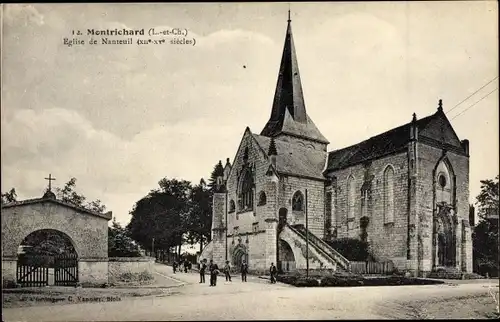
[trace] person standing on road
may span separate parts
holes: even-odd
[[[226,280],[227,281],[231,282],[230,267],[229,261],[226,261],[226,263],[224,267],[224,271]]]
[[[173,272],[175,275],[177,267],[177,263],[178,262],[174,261],[172,266],[173,268]]]
[[[243,260],[241,266],[241,272],[242,282],[247,282],[248,265],[246,264],[245,260]]]
[[[205,259],[200,262],[200,283],[205,283],[205,271],[207,267],[206,263],[206,259]]]
[[[276,279],[277,269],[275,265],[273,264],[275,263],[271,263],[270,270],[270,276],[271,282],[272,284],[276,283]]]
[[[217,264],[213,263],[213,260],[210,260],[209,270],[210,272],[210,286],[214,286],[215,288],[217,281],[217,276],[219,273],[219,269]]]

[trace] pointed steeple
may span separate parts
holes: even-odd
[[[276,136],[281,133],[285,133],[293,135],[307,138],[324,143],[329,143],[327,141],[312,122],[306,112],[300,76],[292,33],[290,14],[289,10],[288,15],[287,27],[280,68],[275,92],[271,115],[269,120],[260,135],[271,136]]]

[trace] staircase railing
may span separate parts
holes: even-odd
[[[340,264],[341,267],[348,271],[349,271],[350,267],[350,261],[332,247],[327,243],[309,231],[309,240],[319,248],[323,249],[327,254]],[[307,233],[307,231],[304,225],[295,225],[291,228],[296,230],[305,237]]]
[[[337,261],[322,248],[316,244],[312,242],[310,244],[314,249],[327,259],[334,264],[337,264]],[[286,227],[292,231],[295,234],[305,241],[306,241],[306,236],[301,232],[290,225],[287,224]]]

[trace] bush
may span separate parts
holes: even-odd
[[[363,286],[364,284],[364,279],[360,276],[352,274],[345,273],[343,274],[337,274],[337,273],[332,276],[323,277],[321,280],[321,286],[335,286],[340,287],[359,286]]]
[[[297,287],[315,287],[319,286],[319,283],[317,279],[313,278],[305,278],[301,277],[301,278],[296,279],[293,285]]]
[[[351,238],[342,238],[326,242],[350,261],[368,261],[372,259],[369,253],[369,246],[368,242],[357,239]]]
[[[300,276],[294,275],[277,275],[276,280],[277,278],[277,281],[287,284],[294,285],[294,284]]]

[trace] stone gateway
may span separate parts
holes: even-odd
[[[108,283],[108,222],[112,217],[111,212],[104,214],[94,212],[57,199],[54,193],[49,190],[42,198],[32,199],[7,204],[2,206],[1,222],[2,226],[2,280],[21,283],[34,275],[40,285],[45,283],[51,285],[49,271],[52,267],[55,271],[56,286],[59,272],[61,276],[71,277],[73,282],[99,284]],[[68,241],[71,257],[64,257],[59,261],[63,264],[57,265],[59,256],[55,256],[55,263],[44,265],[26,264],[27,268],[24,273],[19,271],[24,262],[20,260],[24,252],[23,243],[32,236],[45,234],[52,236],[59,236],[61,240]],[[46,241],[48,237],[40,239]],[[73,271],[70,266],[75,266]]]
[[[421,277],[441,267],[445,267],[472,273],[472,254],[471,231],[469,224],[469,141],[459,139],[443,111],[441,99],[435,114],[419,119],[414,114],[408,123],[348,147],[327,152],[328,140],[324,137],[306,112],[291,26],[289,18],[275,95],[270,118],[259,135],[246,128],[232,165],[228,158],[224,168],[220,161],[221,176],[213,201],[212,241],[203,250],[201,257],[220,263],[230,260],[233,267],[246,259],[250,270],[265,272],[274,261],[283,270],[306,269],[306,255],[311,269],[318,268],[348,270],[350,265],[345,256],[329,246],[325,241],[340,238],[360,238],[369,242],[373,257],[378,261],[392,261],[395,267]],[[306,234],[310,247],[306,248]]]

